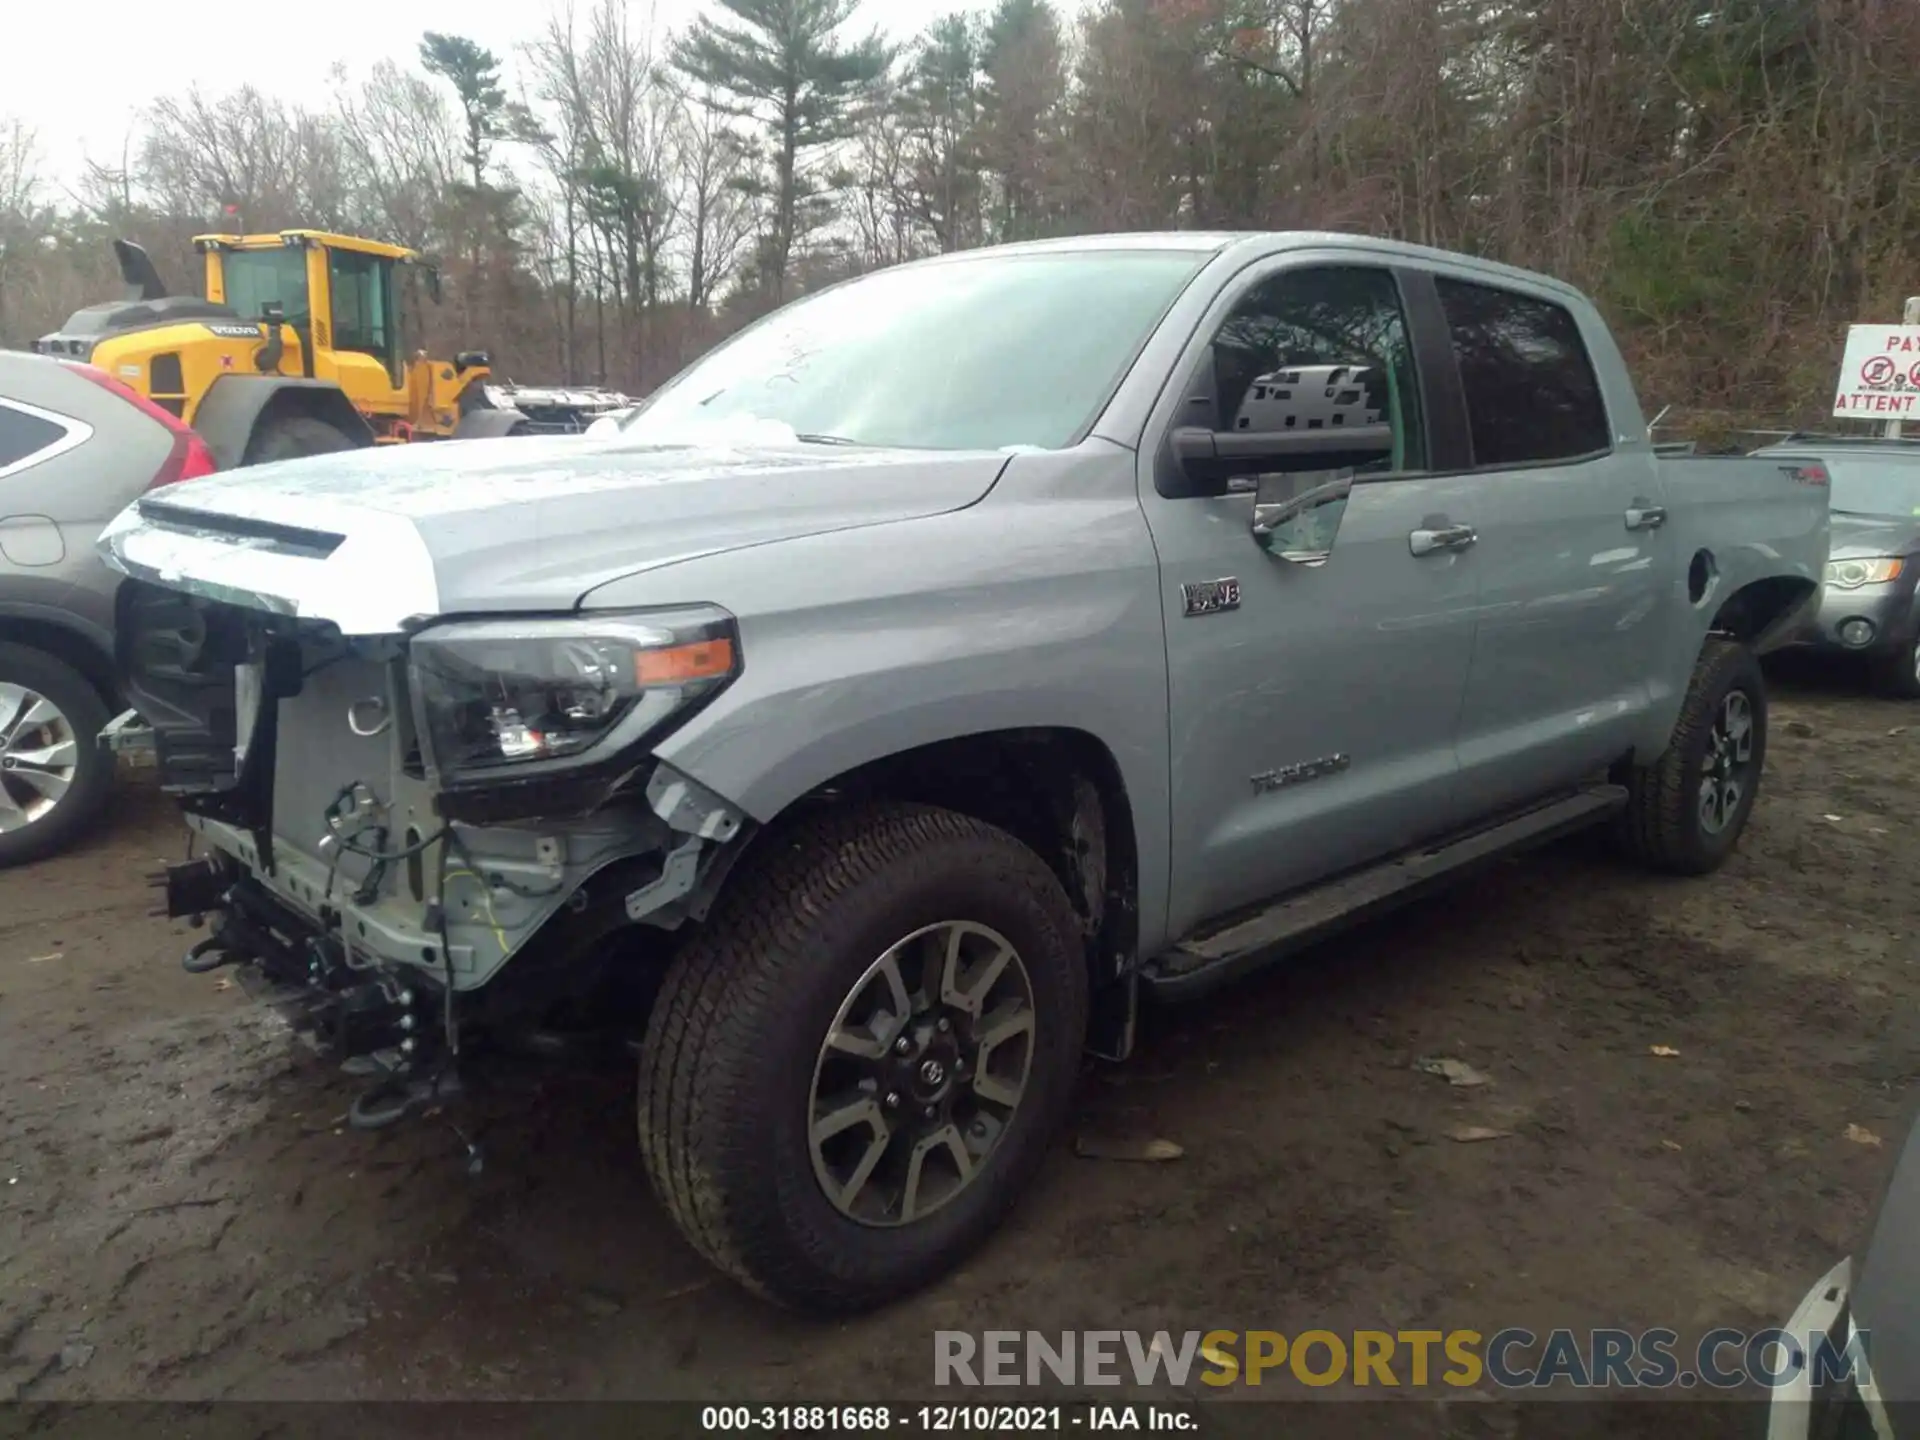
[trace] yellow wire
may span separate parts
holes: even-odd
[[[457,878],[467,878],[480,887],[485,904],[487,919],[504,957],[510,948],[506,935],[496,916],[490,887],[474,872],[464,869],[446,871],[446,879],[450,881]]]

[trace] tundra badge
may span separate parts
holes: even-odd
[[[1237,578],[1227,577],[1210,581],[1185,583],[1181,586],[1186,616],[1193,617],[1239,609],[1241,597],[1240,586]]]
[[[1342,752],[1327,757],[1298,763],[1255,775],[1250,779],[1256,794],[1262,794],[1343,771],[1350,767],[1350,757]]]

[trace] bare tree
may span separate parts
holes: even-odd
[[[734,128],[728,116],[708,97],[692,93],[681,93],[676,114],[677,136],[673,150],[677,163],[677,191],[681,229],[687,241],[687,304],[690,312],[703,313],[713,304],[721,287],[733,276],[757,223],[754,176],[760,161],[751,141]]]
[[[39,199],[42,189],[38,143],[33,132],[18,118],[0,119],[0,344],[6,341],[10,327],[9,296],[23,283],[33,258],[32,251],[40,244],[48,224]]]

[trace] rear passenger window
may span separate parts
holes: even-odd
[[[65,437],[67,428],[41,417],[0,402],[0,475],[6,474]]]
[[[1560,305],[1502,289],[1445,278],[1436,279],[1464,384],[1476,466],[1486,467],[1547,463],[1590,455],[1611,449],[1611,431],[1596,375],[1572,314]]]

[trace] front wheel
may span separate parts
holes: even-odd
[[[1920,637],[1903,644],[1880,662],[1876,668],[1875,678],[1880,689],[1885,693],[1896,698],[1909,699],[1920,698]]]
[[[1087,977],[1074,913],[1058,880],[1038,856],[1007,833],[952,812],[892,804],[831,813],[785,835],[768,835],[666,979],[643,1048],[639,1092],[640,1138],[651,1183],[684,1235],[705,1257],[754,1291],[791,1308],[827,1313],[863,1310],[907,1294],[947,1272],[994,1229],[1035,1172],[1069,1105],[1086,1027]]]
[[[1627,853],[1651,868],[1675,874],[1700,875],[1718,869],[1734,851],[1755,802],[1765,759],[1768,709],[1763,674],[1753,651],[1743,643],[1715,636],[1707,639],[1696,666],[1667,750],[1652,766],[1632,768],[1626,778],[1630,801],[1617,831]]]

